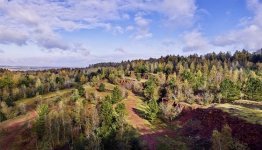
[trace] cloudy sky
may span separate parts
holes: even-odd
[[[231,51],[246,49],[252,51],[262,48],[262,0],[0,0],[0,65],[19,65],[42,66],[57,66],[80,67],[99,62],[118,61],[139,58],[159,57],[169,54],[187,55],[192,53],[203,54],[210,52]]]

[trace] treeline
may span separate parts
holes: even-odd
[[[208,103],[226,101],[230,100],[245,99],[261,101],[262,99],[262,54],[252,54],[244,50],[242,51],[237,51],[232,55],[229,53],[221,53],[217,54],[213,53],[202,56],[195,55],[191,55],[187,57],[181,56],[168,56],[157,59],[141,60],[127,61],[119,63],[102,63],[91,66],[91,67],[99,69],[91,80],[92,82],[96,82],[100,79],[107,78],[112,83],[119,83],[119,81],[123,80],[125,76],[136,78],[137,80],[154,78],[156,84],[150,84],[150,86],[145,85],[131,85],[136,93],[144,93],[144,97],[148,95],[148,91],[151,91],[151,95],[157,95],[153,98],[161,98],[166,97],[170,99],[174,99],[181,101],[187,101],[191,103],[198,101],[200,103]]]
[[[237,51],[232,55],[229,53],[221,53],[217,54],[213,53],[202,56],[195,55],[191,55],[187,57],[183,56],[168,56],[157,59],[126,61],[119,63],[103,63],[92,65],[88,68],[78,69],[57,69],[45,71],[13,72],[3,69],[0,70],[0,101],[5,101],[10,107],[13,102],[19,99],[32,97],[50,92],[72,87],[90,81],[95,83],[99,81],[99,79],[107,78],[110,82],[115,84],[126,76],[137,78],[138,80],[152,76],[160,81],[162,92],[160,95],[170,97],[177,97],[181,99],[195,99],[203,97],[219,100],[223,99],[232,100],[243,98],[253,100],[261,100],[261,86],[262,54],[252,54],[244,50],[242,51]],[[140,85],[136,85],[138,90]]]
[[[19,99],[33,97],[37,95],[41,95],[47,93],[52,92],[63,89],[74,87],[78,84],[85,83],[88,79],[87,75],[89,70],[85,69],[62,69],[43,71],[39,71],[19,72],[20,71],[15,72],[9,71],[4,69],[0,71],[0,101],[5,101],[9,106],[13,105],[13,102]]]

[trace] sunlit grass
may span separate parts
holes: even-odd
[[[230,104],[226,103],[227,104],[219,104],[214,107],[220,109],[223,111],[228,113],[233,116],[238,117],[247,121],[254,124],[258,124],[262,125],[262,110],[254,109],[249,108],[237,105]]]
[[[66,94],[68,94],[72,92],[72,89],[66,89],[64,90],[60,90],[55,92],[51,92],[47,94],[37,96],[30,98],[22,99],[15,102],[15,103],[18,107],[21,104],[25,104],[26,106],[29,105],[33,105],[36,101],[41,100],[45,101],[46,100],[50,100],[50,99],[65,95]]]

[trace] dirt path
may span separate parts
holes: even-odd
[[[19,135],[20,135],[29,128],[26,126],[25,125],[29,122],[36,118],[37,114],[36,111],[31,111],[27,113],[27,114],[14,119],[8,120],[4,122],[0,123],[0,131],[2,131],[3,132],[0,138],[0,146],[3,150],[7,150],[11,148],[10,147],[15,140],[18,134]]]
[[[127,111],[127,122],[131,124],[133,127],[137,129],[141,136],[140,137],[142,141],[146,144],[149,150],[156,150],[159,136],[160,137],[173,137],[175,136],[174,131],[168,129],[163,127],[153,128],[153,126],[145,119],[138,115],[137,111],[136,111],[140,102],[139,103],[139,98],[134,95],[133,93],[129,93],[129,96],[126,101],[125,99],[125,104]]]

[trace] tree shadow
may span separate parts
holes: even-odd
[[[132,108],[133,112],[139,116],[140,117],[144,119],[148,119],[147,118],[146,116],[147,116],[146,113],[146,112],[136,108]]]

